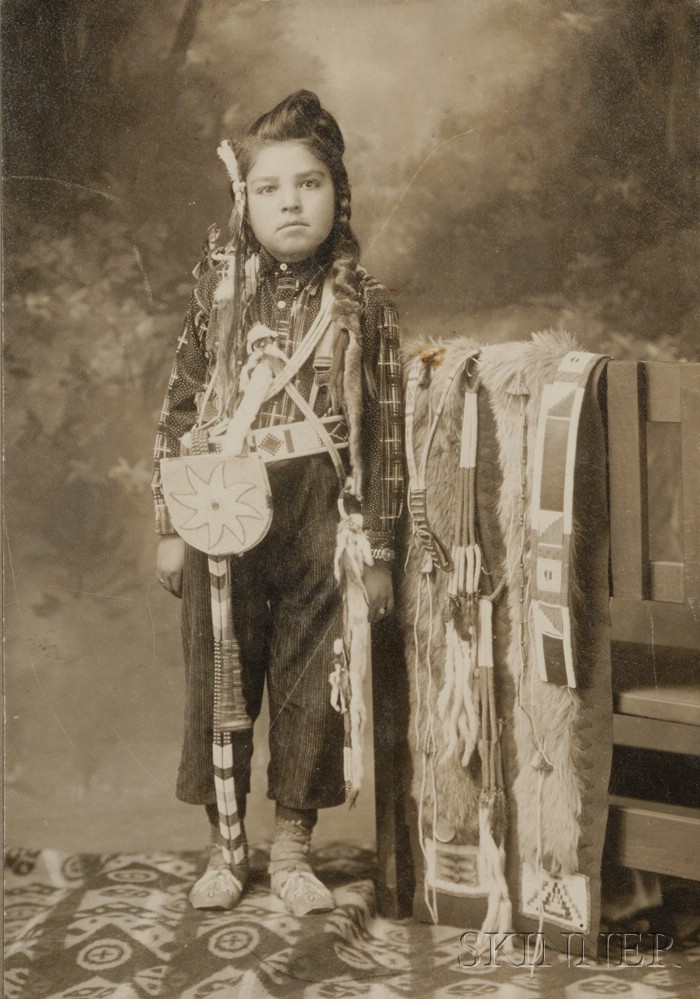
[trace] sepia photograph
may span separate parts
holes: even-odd
[[[696,995],[700,973],[700,4],[694,0],[46,0],[5,0],[0,9],[2,100],[4,994],[10,999],[362,999],[626,995],[670,999]]]

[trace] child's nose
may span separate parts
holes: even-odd
[[[300,207],[300,197],[298,189],[295,185],[291,185],[282,189],[282,206],[284,210],[293,210]]]

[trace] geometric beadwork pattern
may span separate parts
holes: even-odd
[[[479,882],[478,869],[478,846],[442,843],[429,838],[425,841],[426,853],[426,882],[429,887],[449,895],[459,896],[485,897],[489,891]]]
[[[553,876],[544,870],[539,877],[536,870],[529,865],[524,864],[521,873],[521,913],[538,920],[543,913],[546,920],[571,931],[588,934],[590,926],[590,906],[589,879],[583,875],[577,874],[562,876]]]
[[[273,455],[277,453],[283,445],[283,441],[278,436],[268,433],[258,444],[258,449],[263,450]]]
[[[573,518],[574,476],[579,421],[587,380],[602,355],[571,350],[560,362],[553,382],[544,386],[539,413],[534,455],[531,515],[531,571],[533,640],[540,679],[560,685],[576,686],[571,637],[571,624],[569,608],[570,554]]]
[[[242,863],[245,852],[235,793],[233,762],[233,749],[230,731],[252,727],[243,701],[239,648],[234,634],[231,604],[230,559],[211,555],[208,560],[214,647],[214,687],[212,756],[214,767],[214,780],[219,817],[219,827],[223,840],[224,856],[228,862]]]

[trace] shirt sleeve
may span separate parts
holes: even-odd
[[[396,526],[402,508],[404,488],[403,459],[403,408],[398,315],[384,288],[372,282],[365,294],[364,307],[361,316],[365,373],[363,392],[362,447],[364,482],[362,509],[364,529],[374,550],[390,556],[394,553]]]
[[[179,456],[181,437],[194,426],[197,416],[197,397],[204,389],[207,377],[206,334],[209,317],[209,311],[203,303],[201,295],[194,293],[191,299],[180,336],[177,343],[176,352],[157,428],[154,450],[154,465],[151,485],[154,499],[156,532],[163,535],[175,533],[164,500],[160,471],[160,462],[163,458]]]

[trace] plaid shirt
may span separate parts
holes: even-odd
[[[373,548],[393,549],[395,528],[403,499],[403,421],[398,318],[385,289],[362,270],[359,290],[362,303],[360,318],[364,370],[361,442],[365,486],[362,507],[364,526]],[[156,434],[152,485],[156,514],[156,530],[162,534],[174,533],[163,497],[159,464],[161,458],[180,455],[180,438],[194,426],[197,418],[197,398],[203,392],[214,365],[213,346],[206,341],[214,292],[220,277],[220,269],[207,271],[199,281],[190,302],[180,336]],[[280,334],[279,345],[291,356],[318,314],[327,267],[317,260],[285,265],[262,252],[259,285],[249,313],[249,323],[260,321]],[[286,391],[280,393],[262,407],[254,426],[277,426],[295,422],[302,418]],[[297,388],[308,402],[316,378],[311,357],[293,380]],[[324,387],[320,387],[313,407],[320,414],[329,412],[329,403]],[[369,391],[370,378],[377,392]]]

